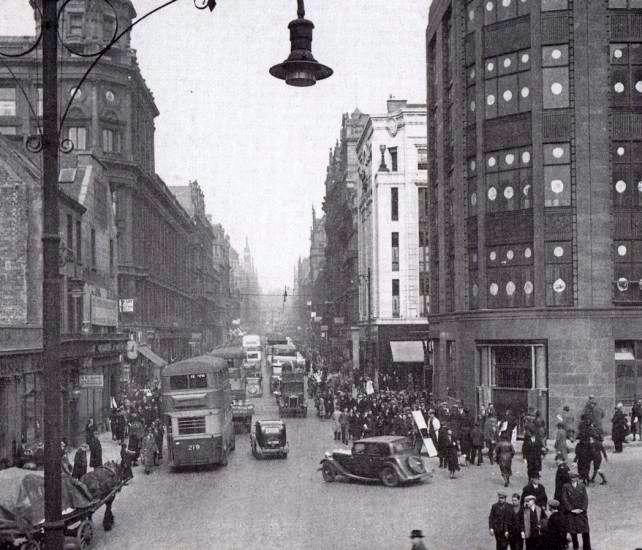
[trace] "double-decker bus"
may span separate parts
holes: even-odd
[[[164,367],[161,377],[162,409],[167,435],[169,463],[174,467],[218,464],[227,465],[229,453],[235,448],[235,443],[232,416],[232,397],[227,360],[208,355],[187,359]]]

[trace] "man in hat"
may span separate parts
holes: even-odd
[[[557,499],[552,499],[548,501],[550,511],[544,535],[543,548],[550,550],[566,550],[567,546],[567,529],[566,520],[563,514],[558,511],[560,504]]]
[[[523,457],[527,463],[527,470],[529,479],[535,477],[539,477],[542,467],[542,457],[544,453],[544,446],[542,441],[538,435],[532,433],[525,437],[522,448]]]
[[[490,535],[495,537],[496,541],[496,550],[507,550],[509,542],[510,528],[512,519],[510,507],[506,503],[507,494],[503,492],[497,492],[498,501],[492,505],[489,517],[489,525]]]
[[[522,516],[521,531],[522,538],[525,542],[526,550],[542,550],[541,547],[543,527],[543,521],[545,517],[544,513],[541,507],[537,506],[535,496],[529,494],[525,499],[525,505]]]
[[[413,529],[410,536],[412,543],[411,550],[427,550],[427,549],[422,540],[424,537],[422,531],[417,529]]]
[[[540,482],[539,476],[536,477],[532,477],[527,485],[523,487],[522,496],[522,505],[524,505],[527,496],[533,496],[536,501],[536,505],[545,511],[548,499],[544,486]]]
[[[578,550],[579,547],[578,534],[582,535],[583,550],[591,550],[589,527],[587,512],[588,504],[588,497],[585,484],[579,482],[579,473],[572,471],[570,474],[571,481],[563,486],[561,504],[566,516],[568,527],[568,531],[571,535],[574,550]]]

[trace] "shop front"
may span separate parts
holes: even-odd
[[[544,419],[548,419],[548,394],[546,346],[544,342],[483,342],[477,344],[477,365],[480,383],[478,387],[478,408],[492,403],[502,419],[508,413],[517,420],[518,435],[523,434],[524,417],[530,412],[539,411]]]

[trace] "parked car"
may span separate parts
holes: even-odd
[[[323,478],[327,482],[332,482],[338,477],[364,481],[373,481],[380,480],[386,487],[393,487],[403,483],[417,482],[433,476],[432,471],[427,470],[421,457],[417,453],[412,443],[408,438],[401,436],[378,436],[362,439],[354,442],[351,450],[336,450],[332,452],[326,452],[320,463],[320,468]]]
[[[255,458],[272,457],[278,457],[287,458],[289,450],[289,446],[287,442],[286,426],[284,422],[280,420],[260,420],[255,422],[254,430],[250,435],[250,440],[252,453]]]

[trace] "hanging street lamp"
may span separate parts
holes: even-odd
[[[297,87],[306,87],[315,85],[317,81],[330,77],[333,73],[332,69],[316,61],[311,51],[312,39],[314,24],[305,18],[304,0],[298,0],[297,19],[292,20],[288,26],[290,30],[291,52],[285,61],[270,68],[269,73],[276,78],[284,80],[286,84]]]

